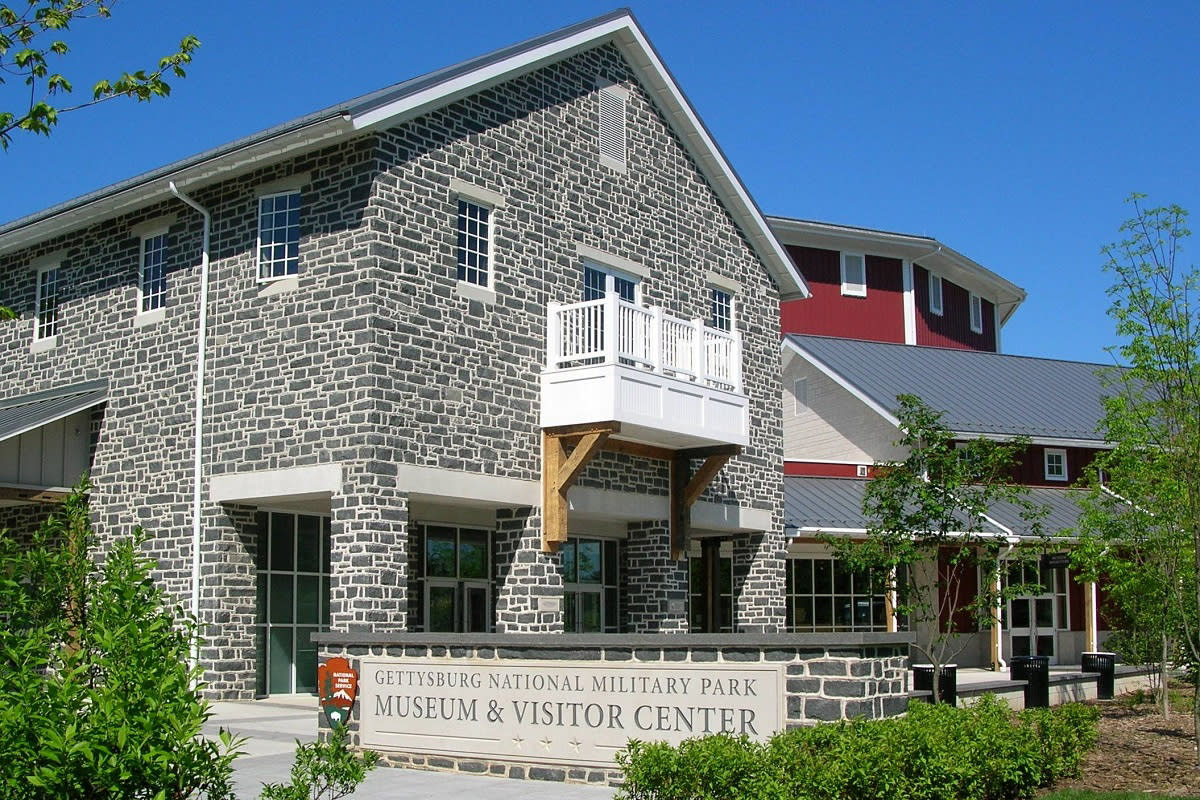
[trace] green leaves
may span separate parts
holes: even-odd
[[[108,18],[111,14],[111,4],[100,0],[28,0],[25,8],[0,3],[0,86],[5,83],[4,74],[16,74],[27,88],[20,95],[20,106],[10,111],[0,111],[0,147],[8,149],[15,129],[48,136],[63,114],[120,97],[145,101],[170,95],[171,88],[164,76],[186,77],[185,65],[189,64],[201,42],[193,35],[184,36],[175,52],[159,59],[157,69],[124,72],[115,78],[97,81],[93,86],[92,99],[72,106],[60,107],[51,103],[51,99],[72,92],[72,82],[64,75],[52,70],[51,60],[69,54],[69,44],[57,34],[69,30],[71,22],[79,19]]]
[[[378,754],[368,750],[357,756],[347,745],[348,732],[344,725],[334,726],[327,742],[297,743],[296,753],[288,784],[264,784],[260,800],[336,800],[351,794],[378,762]]]

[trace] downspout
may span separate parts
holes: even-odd
[[[200,609],[199,597],[200,583],[201,505],[203,406],[203,396],[207,331],[208,289],[210,261],[211,214],[191,198],[179,191],[173,180],[168,183],[171,192],[179,199],[202,215],[203,223],[201,268],[194,408],[194,449],[193,472],[192,527],[192,565],[190,611],[192,617],[199,625]],[[200,658],[198,637],[193,646],[193,667],[198,666]]]
[[[993,587],[997,598],[997,602],[994,610],[993,639],[995,650],[995,658],[997,671],[1005,671],[1008,666],[1003,657],[1003,633],[1001,623],[1003,610],[1001,606],[1003,602],[1000,598],[1002,590],[1002,575],[1003,563],[1011,553],[1015,546],[1013,541],[1009,540],[1006,549],[998,558]]]

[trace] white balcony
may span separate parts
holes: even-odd
[[[549,303],[547,318],[547,363],[542,378],[541,427],[546,428],[612,421],[621,422],[621,438],[674,448],[722,444],[748,445],[748,400],[742,391],[742,347],[738,335],[708,327],[700,319],[686,320],[665,313],[661,308],[636,306],[611,293],[602,299],[571,304]]]

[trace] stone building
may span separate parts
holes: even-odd
[[[781,631],[785,623],[779,303],[808,293],[803,279],[631,15],[619,11],[331,107],[0,226],[0,301],[20,314],[0,329],[0,525],[20,533],[37,524],[85,468],[92,478],[91,512],[106,540],[145,528],[161,582],[197,614],[206,641],[200,657],[213,696],[243,698],[315,688],[316,631],[466,633]]]

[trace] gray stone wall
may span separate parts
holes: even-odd
[[[714,270],[745,287],[736,312],[745,349],[744,378],[752,415],[750,447],[725,468],[703,499],[773,510],[772,540],[783,535],[779,509],[781,461],[776,290],[755,255],[615,49],[606,47],[583,53],[378,134],[369,134],[219,183],[185,188],[213,218],[204,460],[206,476],[339,462],[347,473],[346,487],[333,500],[333,624],[340,629],[397,630],[407,624],[407,503],[394,465],[406,463],[531,480],[540,478],[539,388],[547,301],[577,301],[582,291],[581,243],[636,262],[648,269],[643,298],[683,317],[708,316],[706,273]],[[160,582],[186,605],[191,593],[192,424],[201,230],[201,216],[173,199],[0,258],[0,301],[20,312],[20,320],[0,323],[0,398],[107,377],[111,388],[93,458],[93,514],[102,537],[126,536],[137,523],[147,528]],[[244,697],[253,692],[253,529],[240,510],[205,502],[202,553],[202,630],[211,641],[209,682],[220,696]],[[500,630],[561,630],[561,621],[530,615],[534,593],[555,593],[554,560],[541,557],[537,517],[502,522],[496,552],[510,566],[496,594]],[[453,177],[499,192],[506,201],[494,218],[494,304],[468,299],[455,290]],[[302,185],[300,266],[294,289],[259,284],[256,273],[257,195],[266,186],[291,178]],[[173,213],[169,233],[167,311],[161,323],[136,327],[139,245],[132,226]],[[605,78],[631,89],[628,170],[618,173],[598,162],[596,79]],[[36,260],[62,251],[61,342],[52,350],[31,353]],[[583,473],[580,484],[664,495],[667,475],[662,462],[605,454]],[[769,547],[747,579],[747,600],[764,630],[783,625],[772,604]]]
[[[541,527],[540,508],[520,508],[498,510],[494,560],[495,618],[496,633],[562,633],[564,629],[562,607],[564,592],[561,556],[541,552]],[[547,600],[550,607],[542,607]]]
[[[624,597],[625,621],[624,631],[630,633],[687,633],[689,629],[688,610],[688,563],[686,558],[672,559],[668,520],[628,524],[629,536],[623,547],[624,567],[622,574],[622,593]]]

